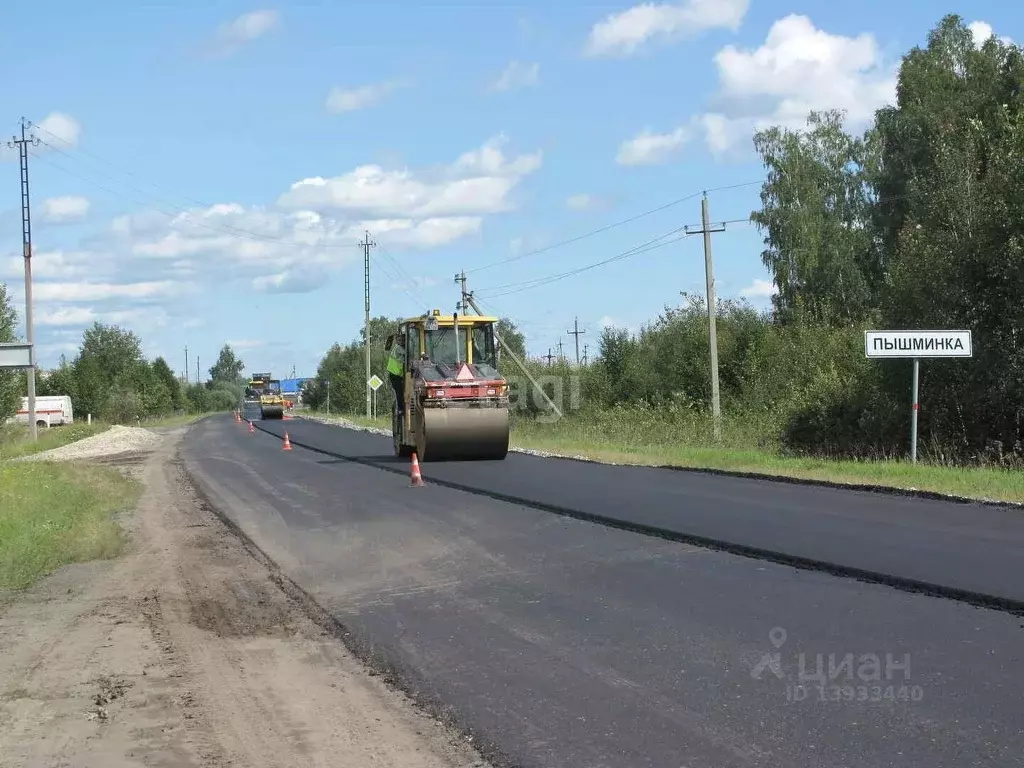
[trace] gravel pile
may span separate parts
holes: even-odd
[[[61,447],[19,458],[18,461],[65,461],[107,456],[129,452],[145,452],[155,449],[162,441],[162,437],[144,428],[119,426],[115,425],[100,434],[71,443]]]

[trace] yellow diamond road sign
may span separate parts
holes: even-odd
[[[383,384],[383,380],[378,377],[377,375],[373,375],[369,380],[369,384],[371,388],[375,391]]]

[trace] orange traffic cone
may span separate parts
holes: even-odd
[[[253,421],[249,421],[249,433],[255,433],[254,426],[252,422]]]
[[[241,422],[241,417],[240,413],[237,409],[235,412],[235,421],[237,422]]]
[[[414,451],[412,455],[411,480],[411,487],[416,487],[423,486],[424,484],[420,471],[417,455]]]
[[[292,451],[292,445],[291,445],[288,433],[286,432],[284,437],[283,450],[286,451]]]

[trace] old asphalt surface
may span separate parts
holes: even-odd
[[[1024,599],[1024,519],[1019,511],[658,470],[606,467],[517,455],[500,462],[421,465],[427,487],[409,488],[408,463],[391,458],[389,438],[304,421],[258,422],[255,435],[229,417],[214,417],[194,425],[181,451],[186,466],[212,501],[344,627],[354,648],[390,668],[402,685],[457,719],[492,758],[511,765],[594,768],[728,766],[1024,766],[1024,703],[1017,683],[1024,678],[1024,619],[1007,612],[717,550],[577,519],[553,511],[594,514],[683,534],[884,574],[898,583],[913,580],[1011,601]],[[285,428],[296,447],[281,451]]]

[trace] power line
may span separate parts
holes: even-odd
[[[504,259],[470,270],[465,270],[467,274],[481,271],[536,255],[583,240],[668,209],[695,198],[703,193],[721,191],[750,186],[764,183],[764,179],[745,183],[714,188],[694,193],[625,219],[575,237],[567,239],[539,249]]]
[[[323,236],[319,235],[316,242],[302,242],[285,239],[279,236],[269,235],[227,225],[215,226],[195,219],[195,212],[126,183],[100,171],[105,176],[150,199],[144,200],[117,192],[89,177],[71,170],[38,155],[33,155],[39,160],[71,176],[78,178],[119,197],[122,197],[143,206],[153,208],[169,218],[176,218],[183,213],[191,225],[229,236],[261,242],[266,242],[286,246],[304,248],[350,248],[354,246],[347,243],[322,243]],[[55,146],[44,141],[43,145],[73,160],[89,167],[88,164]],[[157,203],[175,210],[175,214],[161,208]]]
[[[125,175],[136,179],[158,190],[166,188],[129,171],[102,157],[81,147],[75,147],[76,152],[90,156]],[[184,200],[204,208],[212,208],[213,204],[191,197],[182,193],[172,193]],[[34,126],[58,141],[68,144],[66,140],[41,126]],[[45,145],[85,165],[89,165],[76,157],[48,143]],[[266,219],[260,219],[247,214],[239,217],[265,223]],[[104,174],[111,178],[108,174]]]
[[[513,294],[552,283],[580,273],[640,254],[649,252],[687,238],[682,226],[667,233],[607,259],[565,272],[531,280],[494,287],[485,290],[499,290],[507,288],[512,290],[504,290],[486,297],[490,299]],[[673,239],[662,242],[658,242],[674,235]]]

